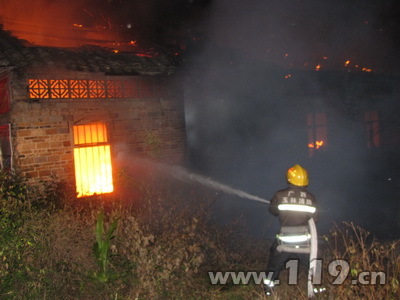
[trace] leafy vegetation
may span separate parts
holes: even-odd
[[[236,285],[230,281],[223,285],[212,285],[208,276],[208,271],[264,271],[269,249],[268,241],[258,240],[244,235],[240,224],[224,227],[214,225],[211,221],[210,207],[215,199],[216,194],[187,183],[183,184],[161,176],[129,177],[120,178],[120,184],[127,185],[120,190],[125,192],[76,200],[71,190],[53,182],[43,187],[31,187],[26,179],[16,174],[0,174],[0,299],[264,299],[262,288],[255,283]],[[349,275],[341,285],[333,285],[334,276],[323,276],[323,285],[327,287],[327,293],[320,298],[365,299],[400,299],[399,280],[400,267],[399,241],[381,243],[371,237],[365,230],[350,223],[336,226],[323,244],[324,271],[332,260],[345,259],[350,265]],[[274,294],[275,299],[306,299],[306,274],[303,269],[297,286],[290,286],[284,283],[277,288]],[[383,271],[386,275],[386,283],[373,285],[352,284],[362,271]],[[282,280],[288,274],[286,269],[282,275]],[[132,194],[126,194],[131,188]]]
[[[97,263],[98,263],[100,270],[99,272],[95,273],[95,276],[99,281],[104,282],[108,281],[109,277],[108,266],[109,258],[110,242],[114,236],[113,234],[117,226],[117,220],[115,220],[110,226],[106,233],[104,227],[104,214],[102,210],[98,216],[96,223],[95,231],[96,235],[96,242],[94,245],[94,251]]]

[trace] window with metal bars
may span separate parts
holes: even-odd
[[[94,124],[79,125],[73,126],[74,142],[74,157],[75,175],[77,196],[81,197],[113,192],[114,188],[113,187],[112,168],[110,144],[108,142],[108,134],[106,124],[100,123],[96,123]]]
[[[307,113],[307,120],[308,142],[308,149],[309,157],[314,156],[315,152],[320,150],[326,148],[328,140],[327,137],[327,118],[326,113],[321,112],[319,113]]]

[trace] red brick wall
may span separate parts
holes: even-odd
[[[74,174],[73,165],[73,126],[98,122],[107,123],[113,158],[119,157],[122,152],[126,155],[148,156],[172,163],[180,163],[184,160],[185,146],[185,134],[184,113],[182,93],[176,81],[168,78],[152,78],[152,89],[136,98],[104,99],[44,99],[34,100],[28,99],[27,83],[26,79],[12,84],[12,103],[11,118],[15,165],[26,175],[32,178],[47,180],[54,177],[70,181]],[[142,77],[135,77],[139,82],[149,80]],[[64,79],[63,74],[57,75],[57,79]]]

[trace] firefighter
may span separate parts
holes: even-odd
[[[280,230],[270,249],[270,254],[267,269],[267,278],[264,282],[264,288],[267,295],[272,294],[272,289],[279,277],[280,271],[284,269],[286,262],[291,259],[297,259],[302,263],[308,265],[309,261],[310,239],[311,237],[308,230],[308,220],[313,217],[316,222],[317,215],[316,208],[316,201],[314,195],[307,190],[309,179],[307,170],[299,165],[295,165],[288,170],[286,175],[289,186],[275,193],[270,203],[269,212],[279,217],[280,226]]]

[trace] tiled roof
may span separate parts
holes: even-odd
[[[98,72],[113,75],[169,75],[174,73],[177,62],[176,57],[159,54],[153,57],[142,56],[134,53],[115,53],[109,49],[107,49],[97,46],[88,45],[77,48],[61,48],[34,46],[30,45],[26,42],[15,37],[7,31],[3,30],[1,23],[0,26],[0,67],[14,67],[19,71],[24,72],[32,68],[39,69],[42,67],[48,69],[73,71]]]

